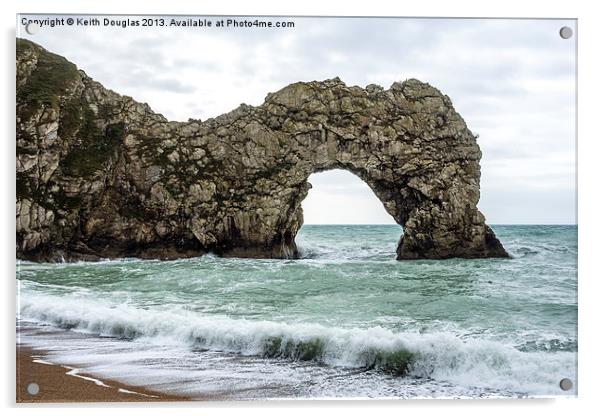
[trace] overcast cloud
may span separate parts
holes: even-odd
[[[300,18],[281,18],[295,22],[295,28],[280,29],[156,28],[88,28],[66,27],[44,28],[34,36],[28,35],[20,25],[19,35],[30,39],[74,62],[89,75],[109,88],[148,104],[171,120],[206,119],[234,109],[241,103],[260,105],[268,92],[273,92],[292,82],[318,80],[338,76],[349,85],[379,84],[387,88],[395,81],[413,78],[428,82],[448,95],[473,132],[479,135],[478,143],[483,151],[480,208],[490,223],[574,223],[576,203],[575,88],[575,37],[566,41],[557,34],[561,26],[575,27],[575,21],[535,20]],[[380,203],[365,184],[348,172],[332,171],[309,177],[314,186],[304,204],[306,223],[384,223],[392,221]]]

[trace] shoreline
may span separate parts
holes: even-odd
[[[171,395],[146,389],[142,387],[134,387],[112,380],[102,379],[63,365],[47,362],[43,359],[45,355],[43,350],[34,350],[26,346],[17,344],[16,349],[16,403],[70,403],[93,402],[159,402],[192,401],[190,397]],[[39,392],[33,396],[27,392],[27,386],[31,383],[39,384]]]

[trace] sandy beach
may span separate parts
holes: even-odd
[[[167,395],[137,387],[133,387],[111,380],[101,380],[96,377],[82,373],[75,375],[68,374],[72,369],[64,366],[47,363],[43,358],[44,354],[38,350],[34,351],[26,347],[17,345],[16,386],[16,403],[81,402],[137,402],[160,401],[188,401],[190,398]],[[27,387],[31,382],[39,385],[39,392],[33,396],[27,392]]]

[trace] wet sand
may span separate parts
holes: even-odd
[[[138,402],[161,401],[187,401],[191,398],[167,395],[159,392],[151,391],[138,387],[133,387],[109,380],[101,380],[95,377],[79,372],[75,375],[68,374],[72,369],[64,366],[40,362],[36,361],[44,361],[43,352],[35,351],[23,346],[17,345],[16,382],[16,403],[81,402]],[[34,395],[28,393],[27,388],[30,383],[36,383],[39,387],[39,392]]]

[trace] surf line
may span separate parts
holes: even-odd
[[[106,388],[116,388],[106,384],[102,381],[98,379],[80,374],[79,373],[79,369],[67,366],[62,366],[70,371],[65,374],[75,377],[83,379],[94,383],[98,386]],[[117,388],[118,392],[128,394],[133,394],[148,397],[154,398],[158,398],[158,396],[151,395],[128,390],[121,388]]]

